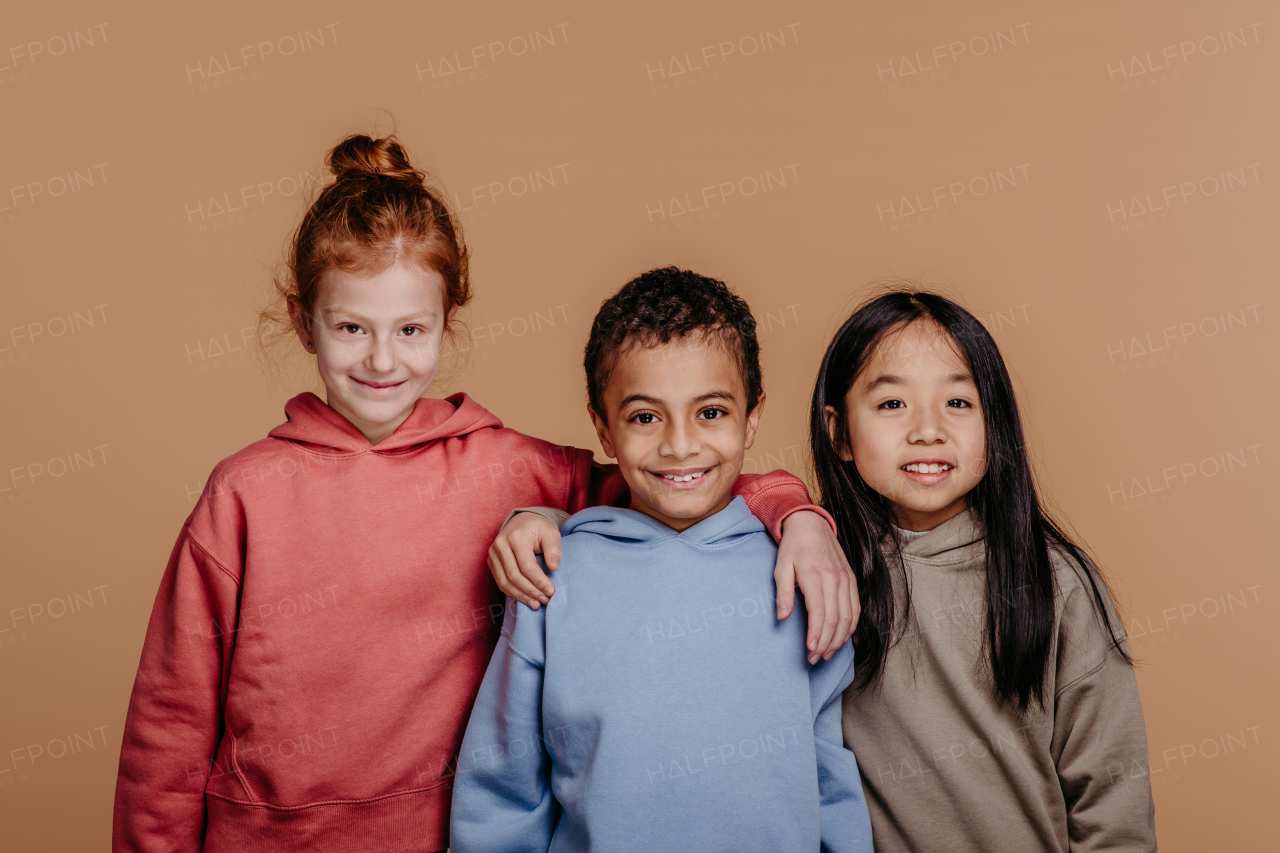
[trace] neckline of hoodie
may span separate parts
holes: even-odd
[[[741,542],[735,541],[718,544],[701,543],[691,538],[684,537],[681,532],[673,531],[653,540],[644,541],[628,540],[623,537],[611,536],[605,533],[593,531],[581,531],[581,534],[597,536],[606,539],[628,541],[635,543],[631,546],[647,550],[651,550],[665,545],[672,542],[677,542],[699,550],[710,551],[725,550],[739,546]],[[749,536],[766,532],[762,531],[750,531],[739,534],[732,534],[736,538]],[[565,535],[569,536],[578,535],[578,530]]]
[[[342,459],[355,457],[372,453],[383,456],[403,455],[426,447],[440,439],[433,439],[423,443],[380,450],[376,445],[356,450],[341,450],[333,449],[329,452],[318,451],[309,449],[306,445],[314,445],[316,442],[308,442],[298,439],[279,437],[274,437],[279,441],[285,442],[301,453],[322,459]]]

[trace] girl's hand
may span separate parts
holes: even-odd
[[[807,644],[809,664],[816,663],[820,658],[829,660],[852,635],[860,614],[860,601],[855,577],[829,523],[817,513],[803,510],[788,515],[783,523],[783,537],[779,545],[775,573],[778,620],[785,620],[792,613],[795,595],[794,588],[798,585],[805,598],[808,620]]]
[[[542,554],[548,569],[557,570],[561,554],[559,530],[551,521],[535,513],[521,511],[502,528],[489,549],[487,564],[501,591],[535,610],[548,602],[555,589],[536,561],[536,554]]]

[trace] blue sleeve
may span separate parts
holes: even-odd
[[[844,747],[841,720],[841,701],[843,690],[851,684],[854,676],[854,653],[850,641],[829,661],[821,661],[809,670],[820,800],[821,850],[833,853],[872,853],[872,834],[869,814],[854,753]]]
[[[461,748],[455,776],[450,825],[450,849],[456,853],[507,851],[511,853],[547,853],[558,811],[550,789],[550,760],[542,740],[541,711],[545,656],[545,608],[534,611],[508,597],[501,636],[480,687]]]

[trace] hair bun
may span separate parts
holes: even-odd
[[[426,176],[412,166],[404,150],[393,135],[376,140],[366,135],[358,134],[349,136],[332,149],[327,158],[327,164],[332,174],[339,180],[360,177],[377,176],[404,179],[421,184]]]

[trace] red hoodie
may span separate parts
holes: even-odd
[[[470,709],[501,628],[504,602],[486,567],[487,550],[512,507],[540,505],[575,512],[596,504],[626,505],[629,495],[616,466],[600,466],[586,450],[556,446],[509,429],[464,393],[442,400],[419,400],[411,416],[388,438],[374,447],[351,423],[309,392],[286,404],[287,423],[217,466],[179,536],[157,594],[130,703],[117,784],[113,834],[114,851],[433,851],[446,847],[453,768]],[[741,477],[735,489],[779,539],[782,518],[809,503],[803,483],[786,472]]]

